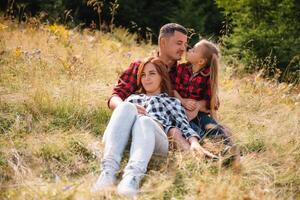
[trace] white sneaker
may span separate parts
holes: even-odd
[[[132,175],[126,175],[119,184],[117,189],[119,194],[124,195],[128,197],[134,197],[138,195],[139,189],[140,177]]]
[[[96,182],[91,189],[91,192],[96,192],[111,188],[111,187],[115,185],[117,181],[115,175],[112,173],[108,171],[103,171],[100,175]]]

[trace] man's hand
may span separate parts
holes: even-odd
[[[115,95],[114,97],[113,95],[109,101],[109,108],[112,110],[114,110],[117,106],[123,102],[123,101],[120,97]]]
[[[211,111],[208,109],[207,110],[207,105],[206,107],[207,103],[206,100],[201,100],[197,102],[197,107],[199,112],[203,112],[208,113]]]
[[[135,104],[136,108],[137,108],[138,114],[144,115],[148,114],[147,113],[146,109],[142,106]]]
[[[198,112],[196,109],[192,111],[186,110],[186,114],[188,119],[188,121],[190,121],[197,117],[198,113]]]
[[[184,98],[186,99],[182,99],[182,103],[186,110],[192,111],[196,109],[197,107],[197,101],[193,99],[192,99]]]

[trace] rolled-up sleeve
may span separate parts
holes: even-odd
[[[140,61],[136,61],[136,62],[131,63],[129,67],[122,73],[118,80],[117,85],[113,88],[111,97],[109,98],[107,103],[109,104],[110,101],[113,96],[117,96],[121,98],[123,100],[125,100],[127,97],[136,92],[137,88],[137,76],[138,68],[141,62]]]
[[[173,102],[172,100],[172,105],[168,105],[168,109],[170,110],[174,124],[175,126],[181,130],[185,138],[188,139],[193,136],[198,138],[199,139],[200,139],[199,135],[190,127],[185,111],[179,100],[174,100]]]

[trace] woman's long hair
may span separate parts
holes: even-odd
[[[161,81],[160,85],[161,89],[161,93],[166,93],[170,96],[173,96],[173,92],[167,66],[163,61],[156,57],[149,57],[151,58],[147,58],[144,62],[143,61],[140,65],[138,69],[137,78],[138,93],[142,93],[146,94],[146,92],[141,82],[142,73],[143,73],[145,67],[148,63],[152,63],[155,67],[158,73],[161,77]]]
[[[210,77],[211,85],[210,83],[211,95],[210,106],[211,116],[215,119],[217,119],[216,110],[215,106],[219,103],[218,100],[218,83],[219,65],[220,52],[217,46],[213,43],[207,40],[203,39],[198,43],[204,46],[203,52],[204,56],[207,60],[207,65],[211,67],[210,72]]]

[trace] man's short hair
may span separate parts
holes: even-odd
[[[159,35],[159,41],[160,39],[160,38],[165,37],[169,37],[174,35],[175,31],[181,32],[182,33],[186,35],[188,34],[187,29],[181,25],[176,23],[170,23],[163,25],[160,30]]]

